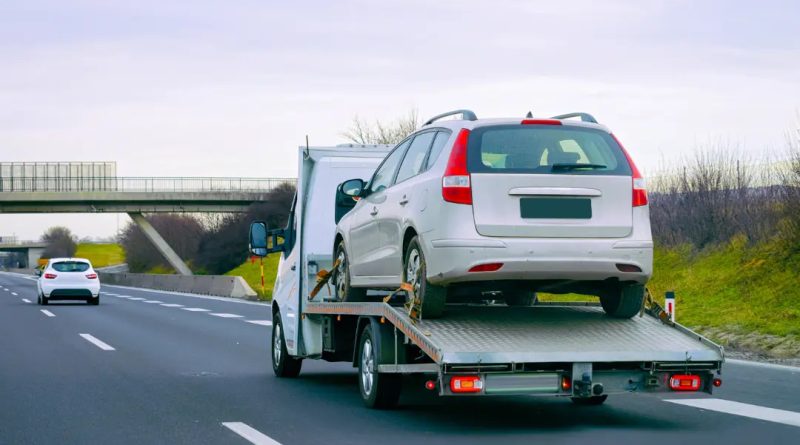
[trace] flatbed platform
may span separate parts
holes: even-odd
[[[586,304],[541,304],[530,307],[514,307],[486,305],[449,305],[444,318],[418,321],[410,319],[403,308],[379,302],[371,303],[321,303],[307,302],[304,313],[375,316],[384,317],[414,342],[438,364],[463,364],[585,362],[713,362],[717,364],[725,359],[722,347],[678,324],[670,326],[647,314],[629,319],[617,319],[606,316],[598,305]]]

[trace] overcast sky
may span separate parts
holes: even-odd
[[[760,153],[779,153],[800,109],[800,4],[797,0],[659,1],[475,1],[459,0],[294,2],[280,1],[16,1],[0,1],[0,161],[117,161],[119,176],[296,176],[295,148],[309,135],[312,145],[338,144],[354,116],[391,120],[416,107],[422,117],[457,108],[472,108],[480,117],[521,116],[531,109],[538,117],[573,111],[587,111],[612,128],[646,172],[658,170],[661,160],[681,159],[698,147],[722,142]],[[0,215],[0,234],[35,239],[50,225],[66,224],[81,236],[111,236],[128,218],[111,215]]]

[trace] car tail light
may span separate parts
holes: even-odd
[[[525,119],[521,121],[521,124],[526,125],[562,125],[561,121],[557,119]]]
[[[45,279],[54,279],[58,276],[56,274],[48,273],[47,272],[44,276]]]
[[[471,183],[470,176],[467,167],[467,145],[470,133],[469,129],[462,129],[457,136],[450,154],[447,166],[442,179],[442,196],[445,201],[460,204],[472,205]]]
[[[453,393],[475,393],[480,392],[483,388],[483,382],[479,376],[453,376],[450,381],[450,388]]]
[[[636,166],[629,154],[613,133],[612,136],[623,152],[632,171],[632,207],[643,206],[648,204],[648,200],[645,180]]]
[[[701,383],[701,379],[699,375],[681,374],[677,374],[672,376],[671,377],[669,382],[671,390],[680,391],[699,391]]]
[[[499,270],[503,265],[503,263],[487,263],[485,264],[481,264],[474,266],[469,269],[469,272],[491,272]]]
[[[97,274],[93,273],[89,274],[87,274],[86,277],[88,279],[97,279]]]

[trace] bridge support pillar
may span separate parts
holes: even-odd
[[[138,226],[161,254],[180,275],[193,275],[191,271],[184,262],[142,214],[143,213],[129,212],[128,214],[131,218]]]

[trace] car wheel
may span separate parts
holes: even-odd
[[[577,405],[588,406],[595,406],[602,405],[607,399],[609,395],[602,395],[600,396],[594,396],[586,398],[582,398],[572,397],[571,399],[573,403]]]
[[[272,364],[273,370],[276,376],[282,378],[293,378],[298,376],[301,370],[302,364],[302,359],[290,356],[287,350],[280,316],[277,312],[273,317],[273,323],[271,347]]]
[[[525,289],[515,289],[504,291],[503,293],[505,301],[508,306],[521,307],[533,306],[537,301],[537,294],[533,291]]]
[[[421,317],[430,319],[438,318],[443,315],[445,307],[447,290],[444,287],[431,284],[426,280],[427,275],[426,262],[417,236],[415,236],[410,242],[406,251],[404,264],[403,277],[403,281],[412,285],[415,295],[421,300]]]
[[[399,399],[402,387],[402,378],[400,374],[386,373],[381,373],[377,371],[379,353],[377,343],[372,332],[372,327],[368,325],[362,332],[359,349],[359,386],[362,399],[366,406],[370,408],[390,408],[396,405]]]
[[[645,289],[643,285],[639,284],[629,284],[613,286],[601,293],[600,298],[601,305],[606,313],[611,317],[620,318],[630,318],[640,312],[644,299]]]
[[[335,272],[335,296],[338,301],[353,302],[360,302],[367,301],[367,289],[351,287],[350,280],[349,260],[345,248],[343,240],[337,247],[336,254],[336,258],[339,262]]]
[[[100,299],[99,293],[98,296],[87,300],[87,303],[91,305],[99,305]]]
[[[37,303],[38,305],[42,305],[42,295],[38,293],[37,294]]]
[[[41,304],[44,305],[48,305],[49,300],[50,299],[42,294],[41,297]]]

